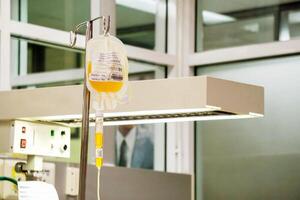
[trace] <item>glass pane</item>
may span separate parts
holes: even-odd
[[[14,62],[13,68],[15,68],[16,74],[21,75],[36,73],[54,71],[58,70],[79,68],[84,66],[85,57],[83,51],[66,47],[39,42],[34,41],[30,40],[16,38],[12,38],[12,54],[14,59],[16,58],[20,59],[18,63]]]
[[[11,53],[12,57],[11,59],[12,71],[13,77],[23,76],[30,74],[63,70],[83,68],[85,60],[84,51],[60,46],[23,39],[12,37],[11,42],[12,46]],[[142,62],[133,60],[129,60],[129,80],[135,80],[160,79],[165,78],[166,74],[166,67],[164,66],[147,63]],[[46,87],[78,84],[82,84],[82,80],[75,80],[71,81],[53,82],[51,83],[17,87],[15,88],[38,87]]]
[[[52,0],[12,0],[12,19],[15,20],[48,27],[62,30],[69,31],[73,29],[75,25],[85,21],[90,18],[90,1],[88,0]]]
[[[153,0],[132,0],[130,1],[118,0],[116,10],[117,35],[124,43],[132,45],[161,51],[165,51],[166,17],[166,9],[164,3]],[[16,0],[12,0],[11,13],[11,18],[15,20],[67,31],[73,30],[74,26],[90,18],[90,1],[74,0],[38,0],[40,1],[32,0],[26,0],[22,1]],[[84,35],[84,30],[80,32]]]
[[[153,170],[158,171],[165,171],[165,124],[143,124],[139,125],[105,126],[104,128],[104,161],[105,165]],[[75,163],[79,163],[80,159],[80,142],[81,128],[71,128],[71,155],[69,159],[55,159],[57,160]],[[94,132],[94,127],[90,127],[88,159],[89,164],[95,164]]]
[[[134,168],[145,169],[159,171],[165,171],[165,124],[143,124],[139,125],[106,126],[104,126],[104,165]],[[56,161],[61,161],[75,163],[80,163],[81,128],[71,128],[71,153],[70,158],[66,159],[58,158],[50,159]],[[94,127],[91,127],[89,133],[89,140],[88,163],[93,165],[95,162],[94,132]],[[126,144],[127,149],[124,149],[124,144]],[[122,147],[122,143],[123,141],[123,149]]]
[[[236,46],[259,43],[270,42],[274,40],[274,16],[263,16],[265,17],[260,17],[253,19],[238,20],[238,21],[220,24],[212,25],[205,25],[204,30],[204,41],[203,45],[205,50]]]
[[[254,119],[211,121],[197,123],[196,137],[197,157],[197,200],[209,200],[222,199],[239,200],[244,199],[248,200],[257,199],[298,199],[299,195],[300,179],[300,175],[298,172],[300,165],[299,155],[300,149],[300,138],[299,107],[300,97],[299,92],[294,91],[300,91],[300,81],[299,77],[300,71],[300,56],[285,57],[217,65],[216,66],[200,67],[196,70],[198,75],[206,75],[253,84],[264,86],[265,90],[265,116],[262,118]]]
[[[11,61],[12,67],[12,71],[14,76],[24,75],[36,73],[55,71],[70,69],[74,69],[83,68],[85,60],[84,50],[82,50],[61,46],[24,39],[12,37],[11,41],[12,47],[11,51],[12,57]],[[129,60],[129,80],[143,80],[150,79],[165,78],[166,74],[166,70],[165,66],[157,65],[133,60]],[[80,84],[82,80],[78,80],[78,81],[54,83],[51,83],[38,86],[53,86],[69,84]]]
[[[105,127],[104,132],[105,143],[104,146],[104,152],[105,156],[104,161],[107,164],[115,166],[132,168],[149,169],[149,170],[164,171],[165,169],[165,124],[142,124],[140,125],[131,125],[113,126]],[[90,156],[90,163],[94,163],[94,157],[95,153],[94,148],[94,142],[92,134],[90,140],[91,147],[89,152]],[[94,127],[89,130],[93,133],[94,131]]]
[[[124,43],[132,45],[146,48],[151,49],[155,49],[160,51],[164,51],[165,47],[165,32],[166,10],[159,9],[159,1],[151,0],[130,0],[132,1],[117,0],[116,15],[117,31],[117,35]]]
[[[299,1],[295,0],[289,0],[269,1],[265,0],[261,1],[244,0],[242,3],[236,0],[232,0],[224,2],[216,0],[198,0],[197,17],[197,51],[202,51],[206,50],[238,46],[270,42],[278,40],[287,40],[282,38],[284,33],[282,30],[286,29],[283,16],[283,13],[300,6]],[[288,17],[295,19],[295,12]],[[295,25],[294,29],[297,29]]]
[[[287,30],[289,34],[289,38],[286,39],[289,39],[296,38],[300,36],[300,11],[298,10],[296,11],[290,11],[288,14],[288,28]],[[286,16],[281,16],[284,17]]]

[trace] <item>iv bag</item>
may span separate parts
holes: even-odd
[[[128,63],[127,54],[124,45],[120,40],[115,37],[109,35],[101,35],[96,37],[92,39],[87,42],[86,53],[86,72],[87,80],[86,84],[91,93],[93,98],[93,105],[95,109],[106,110],[111,110],[115,108],[117,104],[126,101],[127,97],[126,90],[127,92],[128,76]]]

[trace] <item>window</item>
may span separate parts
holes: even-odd
[[[281,40],[287,40],[291,37],[285,37],[286,32],[295,32],[295,26],[291,25],[297,23],[298,17],[296,13],[292,12],[288,14],[288,18],[286,21],[284,13],[300,6],[299,2],[295,0],[289,1],[259,1],[259,2],[247,0],[242,2],[233,0],[223,2],[215,0],[198,0],[197,19],[198,19],[197,26],[197,51],[202,51],[214,49],[238,46],[263,43]],[[289,25],[284,24],[289,22]]]
[[[84,74],[83,69],[85,60],[84,51],[82,50],[51,44],[25,39],[13,37],[11,41],[12,47],[12,57],[11,61],[13,74],[17,81],[13,83],[14,88],[19,88],[20,89],[28,87],[47,87],[65,85],[82,84]],[[166,67],[161,65],[152,64],[134,60],[129,60],[129,80],[141,80],[162,78],[166,78]],[[49,73],[47,77],[44,76]]]
[[[18,0],[12,0],[11,10],[12,8],[11,17],[14,20],[24,22],[47,27],[61,30],[68,31],[72,30],[74,26],[90,18],[90,0],[54,0]]]
[[[163,51],[165,50],[166,9],[165,5],[161,6],[161,3],[155,0],[116,0],[116,15],[117,35],[124,43],[136,46]],[[32,0],[12,0],[11,11],[11,19],[18,21],[38,25],[65,31],[69,31],[73,29],[75,25],[87,20],[90,19],[90,0],[85,1],[79,0],[38,0],[40,1]],[[80,34],[84,34],[83,30]]]
[[[166,10],[160,9],[159,5],[159,1],[153,0],[117,0],[116,13],[117,21],[116,19],[117,27],[117,35],[124,43],[145,48],[151,49],[155,49],[160,51],[164,51],[165,47],[165,33]]]
[[[299,38],[300,34],[300,27],[299,29],[300,21],[300,11],[298,10],[293,10],[289,11],[286,11],[282,13],[282,30],[281,28],[282,36],[282,40],[287,40],[297,38]]]
[[[12,54],[18,54],[14,59],[18,58],[18,66],[14,66],[18,72],[19,75],[31,74],[36,73],[47,72],[59,70],[64,70],[68,69],[81,68],[84,66],[85,58],[83,50],[74,49],[67,47],[31,40],[16,38],[12,38],[12,47],[13,45]]]

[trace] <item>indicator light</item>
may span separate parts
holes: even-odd
[[[24,148],[22,149],[26,148],[26,139],[21,139],[20,144],[20,148]]]

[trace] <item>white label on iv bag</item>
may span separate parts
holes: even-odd
[[[103,149],[102,148],[98,148],[97,150],[96,148],[96,155],[95,153],[96,158],[103,158]]]
[[[90,74],[89,75],[89,80],[94,81],[122,81],[123,79],[122,66],[121,61],[117,53],[112,51],[113,52],[109,52],[93,53],[92,56],[92,69]]]

